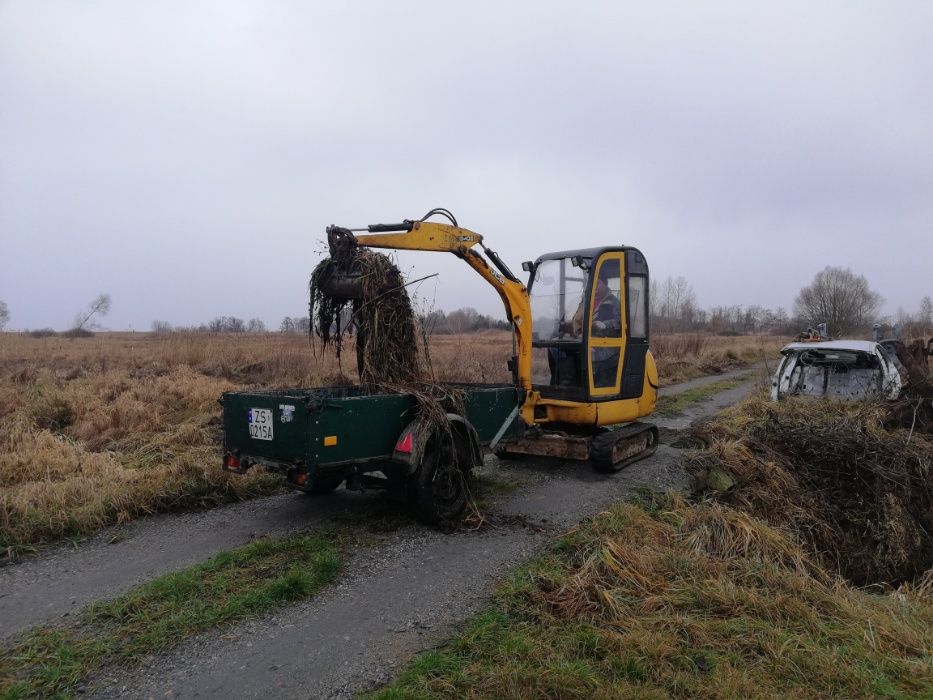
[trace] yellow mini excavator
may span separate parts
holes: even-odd
[[[449,252],[464,260],[498,291],[513,329],[513,356],[508,363],[515,383],[523,398],[499,433],[511,427],[512,438],[501,442],[494,438],[489,445],[501,456],[531,455],[591,461],[599,470],[615,471],[654,452],[658,441],[657,427],[637,420],[654,412],[658,390],[658,374],[649,346],[649,271],[644,255],[634,247],[617,245],[549,253],[521,266],[529,275],[527,286],[516,277],[495,252],[484,245],[483,236],[460,226],[447,209],[433,209],[420,220],[406,220],[397,224],[377,224],[355,229],[328,227],[331,249],[348,240],[369,248]],[[332,276],[327,293],[344,299],[359,298],[359,281],[350,269]],[[514,421],[520,421],[522,430],[515,440]],[[437,216],[445,217],[449,223],[427,220]]]

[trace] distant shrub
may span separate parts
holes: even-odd
[[[29,331],[29,335],[34,338],[52,337],[57,335],[56,331],[50,328],[43,328]]]
[[[93,332],[85,328],[80,328],[76,327],[63,332],[61,334],[62,337],[73,338],[86,338],[95,336]]]

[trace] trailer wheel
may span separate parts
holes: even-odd
[[[422,521],[431,524],[456,522],[461,518],[466,507],[469,494],[469,465],[461,466],[461,450],[455,449],[455,441],[459,438],[455,432],[450,434],[433,436],[426,447],[421,463],[411,478],[409,485],[409,501]]]
[[[315,479],[312,486],[307,490],[303,493],[308,496],[319,496],[329,494],[339,487],[344,480],[342,476],[336,476],[327,478]]]

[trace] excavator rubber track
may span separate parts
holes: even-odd
[[[589,442],[589,459],[597,470],[603,472],[617,472],[629,465],[653,454],[657,448],[659,436],[657,426],[644,422],[634,422],[614,430],[609,430],[596,435]]]

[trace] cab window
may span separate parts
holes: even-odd
[[[648,310],[647,299],[647,277],[632,275],[628,279],[629,332],[630,338],[647,338],[647,314]]]
[[[594,286],[591,315],[591,337],[618,338],[622,336],[623,330],[622,326],[620,261],[616,259],[611,259],[603,262],[599,267]]]

